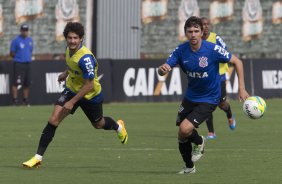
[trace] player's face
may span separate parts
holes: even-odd
[[[73,32],[69,32],[66,39],[67,45],[71,51],[76,51],[78,50],[83,39],[78,36],[80,35],[77,35],[77,34]]]
[[[27,37],[28,35],[28,30],[21,30],[21,34],[23,37]]]
[[[203,33],[200,27],[196,27],[192,26],[193,27],[188,27],[186,30],[186,36],[189,41],[190,44],[196,46],[196,45],[200,44],[200,41],[201,43]]]
[[[209,33],[210,27],[210,23],[208,19],[204,19],[202,20],[203,28],[203,33],[204,35],[208,35]]]

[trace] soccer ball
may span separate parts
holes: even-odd
[[[266,110],[266,104],[263,98],[262,98],[258,96],[249,96],[245,101],[243,105],[243,110],[246,115],[250,118],[253,119],[257,119],[261,118],[264,114]]]

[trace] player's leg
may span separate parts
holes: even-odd
[[[177,117],[176,124],[179,128],[178,135],[178,144],[179,144],[178,148],[184,162],[185,162],[185,167],[178,173],[181,174],[195,173],[195,167],[193,161],[191,160],[192,156],[192,142],[191,137],[190,137],[195,127],[194,126],[187,118],[186,120],[187,115],[192,112],[195,105],[195,104],[191,102],[184,99],[183,99],[182,103],[180,106]],[[193,134],[193,138],[194,138],[198,135]]]
[[[215,139],[216,137],[215,130],[214,132],[213,118],[213,114],[211,114],[206,121],[207,128],[208,130],[208,134],[206,138],[209,139]]]
[[[233,130],[236,128],[236,121],[232,113],[230,104],[227,101],[226,83],[226,82],[227,81],[222,81],[221,84],[221,97],[220,101],[219,108],[225,112],[228,120],[228,124],[230,129]]]
[[[195,162],[197,161],[203,156],[205,143],[205,138],[202,136],[200,136],[195,128],[198,128],[200,124],[206,120],[207,118],[211,116],[212,112],[216,109],[217,105],[209,104],[205,103],[201,103],[199,104],[195,104],[191,113],[190,112],[182,122],[180,126],[183,135],[186,133],[188,139],[194,144],[192,152],[192,161]],[[186,129],[186,132],[182,131]]]
[[[25,65],[24,71],[23,84],[23,104],[25,105],[29,105],[28,96],[29,98],[29,87],[31,82],[29,81],[31,81],[30,76],[30,64],[28,63],[26,64]]]
[[[103,111],[102,102],[100,103],[91,103],[91,101],[81,101],[80,104],[81,107],[84,112],[92,124],[96,129],[113,130],[117,132],[118,137],[120,140],[122,144],[126,144],[128,139],[128,135],[126,130],[124,122],[121,120],[115,121],[113,118],[109,117],[104,117],[103,115]]]
[[[71,95],[67,90],[65,90],[57,101],[52,114],[47,124],[43,130],[40,139],[36,154],[29,160],[23,163],[23,166],[30,168],[36,167],[40,167],[42,159],[45,152],[48,146],[53,139],[54,136],[57,128],[59,124],[63,121],[64,118],[69,115],[69,112],[67,112],[63,110],[63,105],[73,97],[72,93]],[[75,105],[71,112],[73,114],[78,106],[75,103]]]
[[[12,87],[12,91],[13,103],[14,105],[18,105],[18,87],[21,87],[23,83],[23,74],[21,66],[21,64],[19,63],[14,62],[13,65],[13,74]]]

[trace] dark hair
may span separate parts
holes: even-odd
[[[206,17],[201,17],[202,22],[204,20],[208,20],[208,21],[210,20]]]
[[[83,38],[84,34],[84,28],[82,24],[77,22],[68,22],[65,27],[63,33],[63,34],[66,39],[69,32],[73,32],[77,34],[80,37],[78,38]]]
[[[184,32],[186,35],[186,29],[192,27],[192,26],[195,27],[200,27],[201,30],[203,30],[203,26],[201,18],[194,16],[192,16],[186,20],[184,27]]]

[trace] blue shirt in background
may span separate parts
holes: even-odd
[[[31,62],[32,56],[33,45],[33,41],[31,37],[28,37],[24,38],[23,36],[19,35],[13,40],[12,40],[11,44],[10,51],[11,52],[15,53],[15,55],[13,59],[15,62],[24,63]]]

